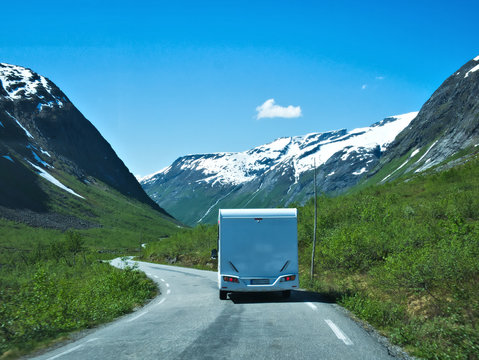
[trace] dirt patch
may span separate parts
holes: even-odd
[[[43,228],[56,229],[64,231],[71,229],[76,229],[80,230],[100,227],[102,225],[72,216],[60,214],[52,212],[39,213],[26,209],[11,209],[1,206],[0,207],[0,218],[5,218],[3,219],[19,222],[34,227],[39,227]]]

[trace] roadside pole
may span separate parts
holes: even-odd
[[[314,158],[314,167],[313,172],[314,182],[313,180],[314,188],[314,219],[313,240],[312,256],[311,261],[311,272],[310,277],[312,282],[314,275],[314,267],[315,253],[316,239],[317,219],[317,202],[316,181],[316,163]]]

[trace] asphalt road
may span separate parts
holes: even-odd
[[[301,291],[293,292],[290,299],[284,299],[278,294],[246,294],[230,296],[230,300],[222,301],[218,299],[217,273],[192,269],[138,262],[139,268],[160,285],[161,295],[143,308],[96,330],[76,341],[36,357],[36,359],[221,359],[393,359],[386,348],[335,305],[324,301],[315,294]],[[121,260],[114,260],[114,265],[121,266]]]

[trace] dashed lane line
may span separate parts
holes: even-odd
[[[79,349],[84,346],[83,345],[83,344],[74,347],[61,353],[50,358],[47,360],[52,360],[60,357],[67,354]]]
[[[353,343],[341,330],[335,323],[328,319],[325,319],[325,321],[331,329],[334,332],[338,339],[342,340],[344,343],[345,344],[349,346],[354,344]]]
[[[127,320],[127,322],[131,322],[139,318],[148,313],[148,311],[145,311],[132,318]]]
[[[70,353],[79,349],[83,347],[84,345],[85,344],[80,344],[63,352],[52,357],[48,358],[48,360],[53,360]],[[99,338],[93,338],[91,339],[86,341],[85,343],[93,342],[94,341],[99,340]]]
[[[317,306],[314,304],[310,302],[306,302],[306,306],[307,305],[312,309],[315,311],[317,310]]]
[[[161,299],[157,304],[158,305],[160,305],[167,299],[165,298]]]

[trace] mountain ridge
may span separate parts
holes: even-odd
[[[140,181],[147,193],[162,206],[168,209],[173,215],[190,224],[205,220],[213,222],[213,209],[219,206],[250,207],[273,207],[307,200],[311,195],[310,185],[312,178],[313,159],[316,159],[322,188],[330,192],[339,192],[357,182],[363,174],[373,167],[394,137],[418,114],[414,112],[386,118],[369,126],[348,131],[344,129],[296,136],[279,138],[271,142],[243,152],[228,153],[194,154],[178,158],[173,164],[157,173],[144,177]],[[191,215],[183,216],[183,210],[188,211]],[[278,199],[274,200],[268,193],[273,193]]]

